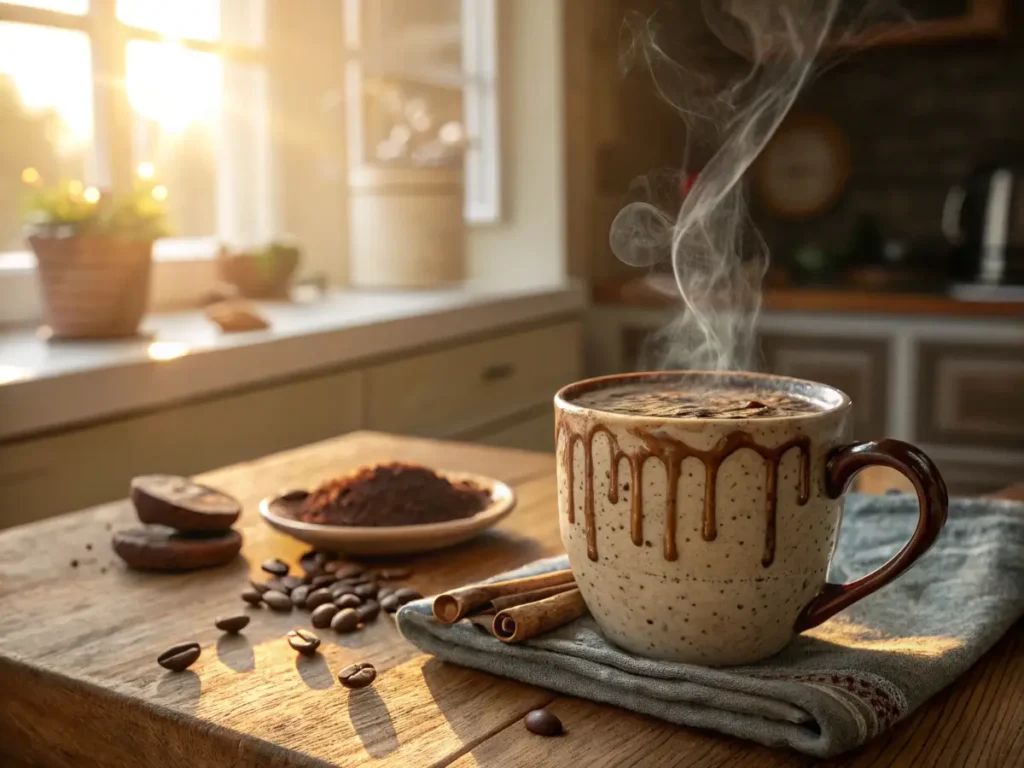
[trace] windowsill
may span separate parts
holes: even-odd
[[[143,335],[132,340],[47,342],[28,329],[0,333],[0,441],[157,408],[226,391],[344,367],[373,358],[378,358],[581,310],[586,305],[585,291],[577,284],[513,290],[471,286],[447,290],[412,292],[375,292],[337,291],[309,303],[257,303],[272,328],[247,333],[223,334],[198,311],[153,314],[143,321]]]

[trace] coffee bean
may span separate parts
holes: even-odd
[[[389,587],[382,587],[378,590],[377,599],[382,600],[390,595],[395,593],[396,589]]]
[[[545,709],[538,709],[528,713],[525,718],[525,726],[530,732],[546,737],[557,736],[563,734],[563,726],[559,718],[549,711]]]
[[[334,599],[337,599],[344,595],[348,594],[355,595],[355,587],[347,584],[337,584],[330,587],[330,591]]]
[[[276,578],[276,577],[267,581],[266,585],[269,590],[280,592],[287,594],[291,591],[282,578]]]
[[[250,621],[250,615],[241,614],[239,615],[218,618],[215,622],[215,626],[222,631],[234,634],[246,627]]]
[[[266,583],[255,581],[257,580],[251,580],[250,583],[253,589],[259,593],[262,594],[269,590],[271,588]]]
[[[295,588],[290,594],[290,598],[294,606],[304,608],[306,599],[312,590],[311,586],[303,585]]]
[[[274,558],[266,560],[262,563],[261,568],[264,571],[274,576],[282,577],[288,574],[289,570],[288,564],[278,558]]]
[[[411,569],[405,568],[395,568],[391,569],[382,569],[377,575],[378,579],[385,581],[403,580],[409,578],[412,574]]]
[[[321,605],[332,602],[333,599],[329,590],[325,588],[321,588],[310,592],[306,600],[305,607],[310,610],[314,610]]]
[[[299,564],[303,571],[309,576],[315,576],[323,573],[322,565],[316,560],[314,551],[309,551],[301,556],[299,560]]]
[[[414,589],[410,588],[400,588],[394,593],[398,600],[400,605],[404,605],[409,602],[420,599],[423,597],[421,593]]]
[[[369,600],[357,609],[358,612],[363,623],[367,623],[376,619],[380,612],[380,604],[374,600]]]
[[[360,576],[363,572],[363,568],[355,564],[336,560],[325,564],[324,570],[329,573],[334,573],[339,580],[351,578]]]
[[[321,642],[318,636],[314,633],[308,630],[300,628],[296,628],[288,633],[287,637],[287,641],[291,648],[305,655],[311,655],[315,653]]]
[[[378,591],[378,587],[376,583],[359,584],[353,589],[353,593],[363,599],[372,598],[376,596]]]
[[[272,610],[282,612],[288,612],[292,610],[292,603],[290,598],[286,593],[271,590],[263,595],[263,600]]]
[[[241,596],[244,601],[253,605],[259,605],[263,602],[263,597],[261,593],[254,589],[249,589],[242,592]]]
[[[322,629],[330,626],[333,619],[339,611],[338,607],[330,603],[326,603],[317,607],[311,614],[311,623],[313,627]]]
[[[389,614],[392,614],[396,612],[400,606],[397,595],[393,593],[380,600],[380,607]]]
[[[352,632],[358,627],[361,622],[360,614],[353,608],[347,608],[338,611],[331,621],[329,626],[336,631],[342,633]]]
[[[333,574],[321,574],[314,577],[311,581],[311,585],[316,589],[331,585],[335,583],[336,579]]]
[[[317,550],[314,554],[314,558],[321,568],[326,565],[326,563],[336,559],[335,554],[333,553],[321,550]]]
[[[363,603],[362,599],[353,594],[342,594],[334,600],[334,605],[340,609],[349,608],[357,608]]]
[[[349,666],[339,671],[338,676],[339,682],[345,687],[352,689],[357,689],[365,687],[373,683],[376,677],[376,670],[373,665],[366,662],[361,662]]]
[[[294,589],[304,584],[303,579],[297,576],[288,575],[288,576],[281,577],[280,581],[285,588],[285,590],[289,593]]]
[[[172,647],[161,654],[157,660],[159,665],[171,671],[182,671],[186,669],[190,666],[199,658],[201,651],[199,644],[194,642],[190,642]]]

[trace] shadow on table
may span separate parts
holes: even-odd
[[[201,693],[201,678],[196,672],[189,670],[179,672],[167,672],[159,681],[157,685],[157,692],[161,703],[186,714],[192,714],[196,712]]]
[[[235,671],[240,673],[252,671],[255,667],[255,658],[253,649],[248,639],[243,635],[222,634],[216,642],[216,651],[218,659],[226,666]]]
[[[368,754],[377,759],[387,756],[399,747],[398,737],[388,708],[373,686],[348,692],[348,707],[350,720]]]
[[[319,652],[311,656],[297,655],[295,662],[296,669],[304,682],[309,688],[321,690],[329,688],[333,685],[333,675],[325,658]]]

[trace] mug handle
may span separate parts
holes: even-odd
[[[826,460],[825,490],[830,498],[837,499],[843,494],[854,475],[866,466],[879,465],[896,469],[909,479],[915,487],[919,504],[919,519],[912,537],[896,555],[876,570],[854,581],[843,584],[826,583],[820,593],[811,600],[798,617],[794,629],[798,633],[819,625],[840,611],[874,592],[900,575],[933,545],[946,520],[948,503],[947,489],[938,469],[925,453],[913,445],[893,438],[856,443],[836,449]]]

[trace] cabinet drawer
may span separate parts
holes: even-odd
[[[550,327],[521,332],[380,365],[366,370],[367,428],[400,433],[443,437],[459,434],[551,400],[557,389],[581,377],[581,323],[574,321]]]
[[[917,417],[917,435],[920,440],[931,443],[978,446],[1024,451],[1024,345],[956,344],[929,341],[920,343],[918,352],[919,388],[920,396]]]
[[[829,337],[768,333],[763,333],[760,337],[766,370],[771,373],[816,381],[838,388],[850,396],[854,407],[854,435],[859,438],[876,438],[884,436],[887,430],[887,383],[888,343],[885,339]]]
[[[23,440],[0,447],[0,528],[125,497],[130,479],[140,473],[166,473],[190,475],[342,434],[359,427],[361,386],[358,373],[340,373],[222,397],[54,435]]]
[[[554,452],[554,412],[553,407],[550,411],[525,417],[521,420],[515,421],[492,432],[486,432],[474,441],[482,444],[536,451],[541,451],[550,453]]]

